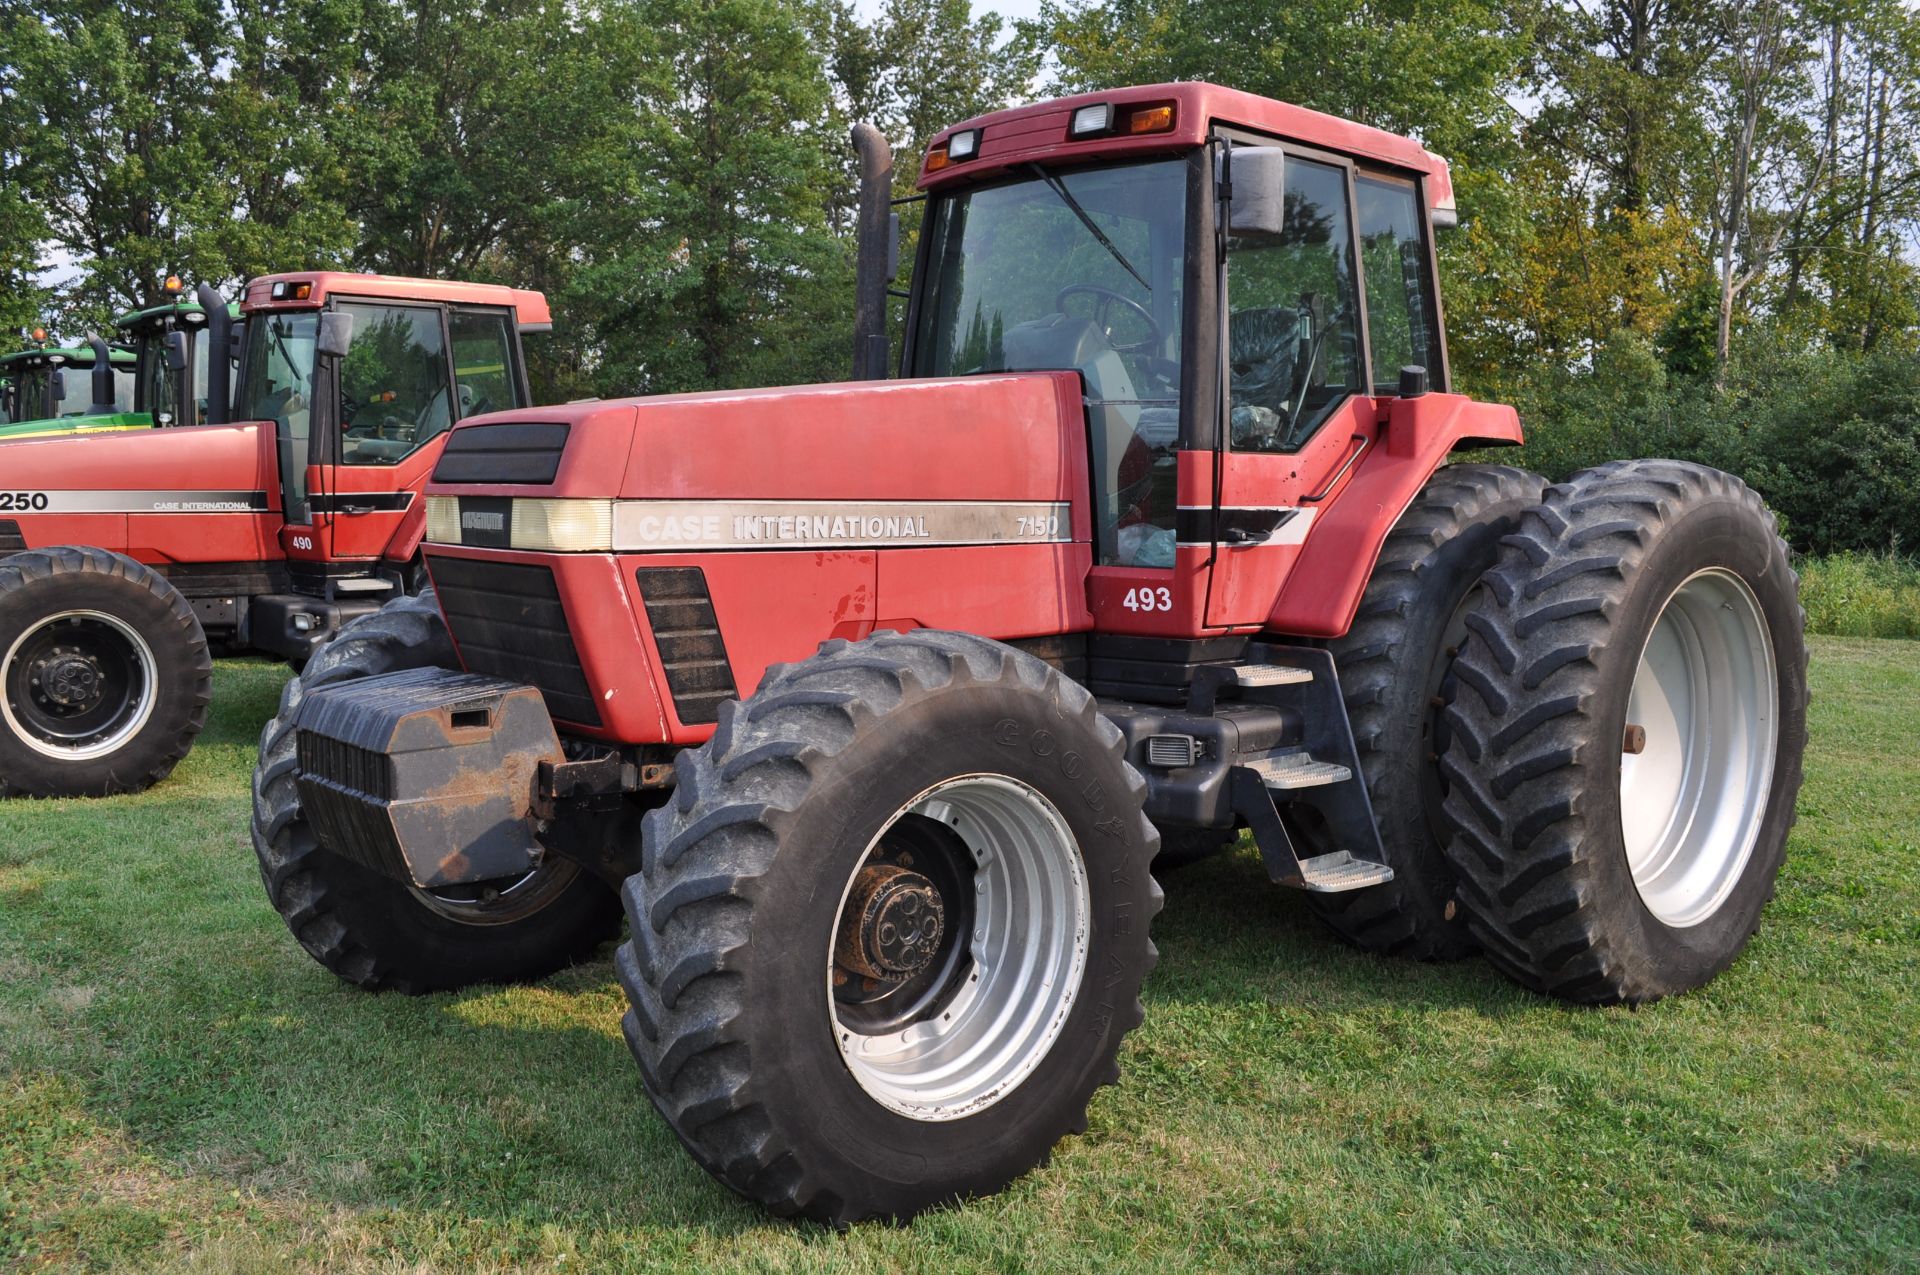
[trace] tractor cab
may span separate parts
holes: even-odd
[[[1094,94],[986,115],[942,131],[931,144],[919,178],[928,199],[901,366],[910,378],[1044,370],[1076,371],[1084,385],[1095,510],[1094,609],[1102,629],[1173,636],[1261,626],[1288,609],[1307,632],[1339,632],[1348,620],[1341,598],[1287,597],[1299,577],[1301,549],[1320,508],[1357,473],[1356,461],[1387,439],[1387,422],[1433,391],[1422,418],[1441,410],[1491,413],[1480,432],[1510,440],[1517,430],[1506,409],[1481,409],[1449,394],[1432,232],[1453,219],[1448,165],[1416,142],[1272,100],[1202,84],[1175,84]],[[1440,446],[1445,431],[1406,427],[1400,441]]]
[[[168,277],[164,289],[167,300],[162,304],[124,314],[115,322],[124,342],[136,355],[134,408],[149,426],[178,427],[220,422],[227,418],[223,402],[217,411],[209,395],[210,367],[217,353],[231,362],[235,352],[231,333],[240,320],[240,307],[221,299],[209,287],[190,300],[177,277]],[[210,322],[211,306],[224,312],[226,323]]]
[[[29,348],[0,356],[0,375],[7,383],[0,405],[6,420],[0,424],[0,442],[16,438],[122,429],[139,422],[134,413],[135,353],[96,340],[87,346],[58,346],[41,337]]]
[[[256,278],[247,287],[245,348],[234,403],[234,420],[270,422],[274,428],[285,524],[282,543],[293,561],[378,557],[393,540],[453,423],[478,413],[526,408],[532,401],[521,351],[521,334],[551,329],[548,306],[541,294],[499,286],[330,272],[305,272]]]

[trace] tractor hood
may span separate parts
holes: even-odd
[[[570,405],[471,418],[455,428],[429,487],[429,542],[472,547],[594,549],[636,552],[755,547],[813,548],[966,542],[963,505],[1030,503],[1050,516],[1072,505],[1071,539],[1089,539],[1087,428],[1077,374],[1046,372],[690,394]],[[563,515],[569,520],[566,538],[542,539]]]
[[[32,499],[24,511],[54,513],[120,513],[260,510],[269,507],[275,487],[270,424],[254,423],[159,430],[145,429],[12,439],[0,447],[0,489]]]

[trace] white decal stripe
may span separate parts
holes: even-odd
[[[184,514],[259,513],[268,511],[268,493],[261,491],[42,490],[20,494],[32,497],[32,504],[22,503],[17,507],[23,512],[62,514],[141,514],[180,513]]]
[[[1298,507],[1278,510],[1289,515],[1268,537],[1242,545],[1223,544],[1223,547],[1238,552],[1260,548],[1303,544],[1317,513],[1317,508]],[[1179,547],[1211,547],[1211,541],[1177,541]],[[1255,509],[1264,511],[1276,507],[1248,506],[1224,506],[1223,509]]]
[[[620,501],[614,509],[614,548],[625,553],[723,549],[781,549],[987,545],[1025,543],[1066,543],[1072,541],[1070,504],[1061,502],[915,501]]]

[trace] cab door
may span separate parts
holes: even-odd
[[[1216,544],[1205,615],[1208,628],[1243,628],[1263,624],[1314,523],[1318,506],[1336,494],[1378,435],[1378,406],[1372,394],[1367,353],[1368,325],[1354,231],[1354,166],[1342,157],[1286,148],[1286,227],[1279,235],[1227,236],[1224,274],[1228,397],[1226,431],[1210,535]]]
[[[470,415],[525,406],[529,402],[511,309],[343,300],[336,307],[354,317],[352,343],[335,371],[339,417],[333,440],[335,455],[324,476],[324,512],[333,561],[370,561],[389,555],[390,545],[411,543],[425,510],[420,495],[453,423]]]

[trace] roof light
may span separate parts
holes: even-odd
[[[168,296],[175,296],[182,292],[184,286],[178,275],[168,275],[164,281],[163,289]]]
[[[962,162],[977,157],[981,137],[978,129],[953,134],[947,141],[947,154],[950,162]]]
[[[1077,138],[1102,134],[1110,128],[1112,120],[1112,107],[1107,102],[1079,108],[1073,112],[1070,127],[1070,135]]]
[[[36,342],[43,342],[47,340],[47,333],[45,327],[35,327],[32,332],[32,340]]]
[[[949,154],[945,146],[938,146],[929,150],[925,163],[925,172],[930,173],[939,171],[949,166],[950,161]]]
[[[289,285],[284,281],[279,281],[271,284],[270,298],[274,300],[282,300],[287,298]]]
[[[1174,124],[1174,107],[1171,103],[1135,108],[1128,117],[1127,132],[1132,135],[1149,134],[1171,131]]]
[[[283,280],[273,283],[270,292],[270,298],[274,300],[306,300],[310,298],[313,286],[311,282],[292,283]]]

